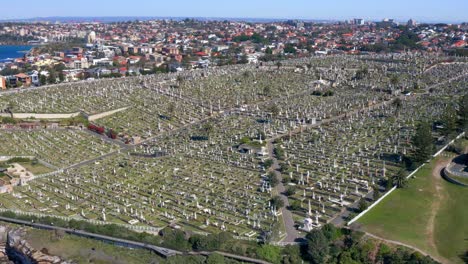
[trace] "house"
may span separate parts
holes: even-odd
[[[169,68],[171,72],[178,72],[183,71],[182,65],[181,64],[177,62],[174,62],[169,64]]]
[[[20,73],[14,76],[16,77],[18,82],[20,82],[25,86],[27,87],[31,85],[32,81],[31,82],[31,77],[29,75],[22,73]]]
[[[33,72],[29,72],[28,75],[29,75],[31,79],[31,83],[36,86],[40,85],[40,82],[39,75],[38,71],[31,71]]]
[[[6,85],[10,87],[15,87],[17,86],[17,82],[18,80],[16,76],[7,76],[6,78],[5,76]]]
[[[80,69],[89,68],[89,66],[87,58],[83,58],[79,59],[76,59],[72,61],[69,63],[69,67],[75,69]]]
[[[102,67],[111,66],[113,62],[107,58],[103,58],[99,59],[95,59],[93,60],[93,64],[94,66],[98,66]]]
[[[68,53],[68,54],[72,54],[77,56],[81,56],[81,55],[83,52],[83,48],[79,47],[73,47],[71,51],[69,52]]]
[[[7,88],[6,85],[6,78],[2,76],[0,76],[0,88],[1,90],[5,90]]]
[[[93,68],[84,72],[86,78],[93,77],[98,77],[102,76],[109,75],[112,73],[111,70],[104,68]]]
[[[82,74],[83,70],[79,69],[71,69],[69,70],[63,70],[62,72],[64,75],[67,81],[76,81],[80,79],[80,75]]]
[[[128,61],[129,64],[135,64],[139,62],[141,58],[138,56],[129,56]]]
[[[150,54],[149,57],[150,60],[156,62],[156,64],[161,64],[163,63],[165,58],[164,55],[157,53],[152,53],[154,54]]]

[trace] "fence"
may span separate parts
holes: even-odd
[[[41,218],[48,217],[57,218],[65,221],[69,221],[74,220],[87,222],[95,225],[99,225],[114,224],[131,230],[143,232],[143,231],[154,232],[159,232],[162,228],[157,227],[145,226],[138,226],[127,224],[123,224],[106,222],[98,220],[82,219],[83,218],[52,215],[45,214],[32,212],[26,212],[18,210],[14,210],[10,209],[0,208],[0,212],[12,212],[18,215],[33,216]]]

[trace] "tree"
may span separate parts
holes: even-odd
[[[272,159],[268,159],[264,161],[264,167],[268,169],[269,168],[274,164],[272,163],[274,163]]]
[[[163,238],[163,242],[162,244],[163,246],[179,250],[186,250],[190,248],[190,244],[189,243],[186,239],[185,237],[185,233],[179,230],[172,229],[168,228],[164,228],[164,229],[160,231],[160,233]]]
[[[301,202],[296,200],[294,200],[290,202],[289,209],[293,211],[300,211],[302,207],[301,206]]]
[[[399,116],[400,110],[401,112],[402,104],[402,100],[398,97],[393,101],[392,105],[393,104],[394,107],[395,105],[395,110],[398,116]]]
[[[224,264],[225,262],[224,256],[223,256],[218,253],[212,253],[212,254],[208,256],[206,263],[209,264]]]
[[[392,75],[390,79],[390,82],[392,85],[394,87],[398,85],[400,81],[398,76],[396,75]]]
[[[248,62],[248,58],[246,54],[244,54],[239,58],[241,59],[237,62],[240,64],[247,64]]]
[[[54,72],[50,71],[47,80],[49,84],[55,84],[56,82],[56,77]]]
[[[284,207],[284,202],[281,198],[280,196],[274,196],[270,201],[272,206],[276,206],[277,209]]]
[[[442,133],[446,136],[448,136],[453,133],[457,129],[457,125],[458,119],[457,112],[454,107],[450,104],[446,108],[442,117],[442,123],[444,127]]]
[[[358,204],[358,208],[359,212],[361,212],[365,211],[368,207],[368,205],[365,199],[366,198],[361,198]]]
[[[293,46],[295,45],[290,44],[286,44],[284,48],[284,53],[295,54],[297,53],[297,51],[295,47]]]
[[[462,129],[467,129],[468,127],[468,93],[467,93],[460,99],[459,106],[458,114],[460,117],[460,124]]]
[[[403,188],[405,187],[407,182],[406,178],[407,174],[405,170],[404,169],[400,169],[396,174],[392,176],[391,181],[392,179],[392,184],[398,188]]]
[[[63,72],[59,72],[58,77],[59,77],[59,81],[62,82],[65,80],[65,76],[64,76]]]
[[[415,135],[413,136],[412,143],[415,148],[415,152],[413,158],[416,163],[421,163],[427,161],[431,155],[433,151],[434,147],[432,140],[431,127],[429,123],[423,122],[418,125],[416,131]]]
[[[179,88],[185,81],[185,78],[183,76],[179,75],[176,77],[176,80],[178,84]]]
[[[273,118],[276,118],[278,115],[280,111],[279,107],[275,105],[271,105],[268,109],[268,110]]]
[[[40,84],[42,85],[46,85],[47,83],[47,78],[46,76],[41,74],[39,77]]]
[[[326,262],[326,259],[329,252],[329,242],[321,230],[315,229],[308,233],[306,237],[308,241],[307,253],[313,263],[317,264],[321,264]]]
[[[247,79],[252,76],[253,76],[252,72],[248,71],[244,71],[242,74],[243,78]]]
[[[261,247],[257,248],[256,252],[258,257],[273,263],[280,263],[281,255],[281,250],[278,246],[270,245],[262,245]]]
[[[176,107],[174,102],[173,102],[169,103],[169,104],[167,108],[168,113],[171,115],[173,115],[174,111],[175,111],[175,107]]]
[[[280,147],[279,146],[274,148],[274,153],[277,158],[281,160],[283,160],[285,157],[284,150]]]
[[[287,196],[291,196],[295,194],[296,192],[296,187],[292,186],[288,186],[285,192],[286,197]]]
[[[464,253],[464,254],[461,255],[462,260],[466,263],[468,263],[468,251],[467,249]]]
[[[271,94],[271,88],[269,86],[265,86],[263,89],[263,94],[266,96],[270,96]]]
[[[267,177],[268,180],[272,188],[276,187],[279,183],[279,181],[275,173],[274,172],[270,172]]]
[[[371,188],[373,188],[373,200],[376,201],[380,198],[380,194],[379,187],[378,185],[375,185]]]
[[[276,64],[278,71],[282,65],[282,64],[279,60]]]
[[[303,263],[302,262],[301,255],[301,251],[299,246],[295,245],[289,245],[285,246],[282,253],[283,257],[282,263],[287,264]]]
[[[333,224],[327,223],[329,224],[325,224],[322,228],[322,232],[329,242],[332,242],[338,239],[342,234],[340,229],[335,227]]]
[[[23,85],[23,83],[22,82],[18,80],[16,84],[17,87],[22,87]]]
[[[339,255],[339,259],[338,263],[341,264],[359,264],[363,262],[357,261],[354,258],[353,260],[353,256],[352,252],[348,251],[344,251]]]
[[[356,70],[355,79],[360,80],[364,78],[368,73],[368,67],[366,66],[364,67],[363,67],[357,71]]]
[[[212,123],[208,122],[203,125],[202,129],[206,136],[209,138],[211,133],[213,132],[214,128]]]

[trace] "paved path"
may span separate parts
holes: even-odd
[[[282,181],[282,174],[278,171],[279,165],[277,158],[273,155],[273,145],[271,141],[268,141],[267,144],[269,156],[270,159],[273,160],[272,171],[275,175],[279,182],[276,188],[280,197],[284,203],[284,207],[281,209],[282,215],[283,220],[285,225],[286,237],[280,242],[296,242],[297,239],[301,238],[295,227],[295,223],[291,211],[287,208],[289,205],[289,201],[287,197],[284,193],[285,189],[284,185]]]
[[[270,264],[270,262],[229,253],[217,251],[211,252],[204,251],[200,252],[191,252],[187,253],[179,251],[144,243],[109,236],[93,233],[88,232],[81,230],[60,227],[56,226],[37,223],[0,216],[0,221],[16,224],[29,226],[34,228],[50,230],[60,230],[66,232],[66,233],[109,242],[115,243],[119,245],[128,247],[133,248],[141,248],[149,250],[154,252],[161,256],[166,257],[171,257],[177,255],[199,255],[208,256],[214,253],[217,253],[226,257],[250,263],[263,264]]]
[[[216,253],[224,256],[225,257],[226,257],[238,260],[244,262],[260,264],[272,264],[269,262],[257,259],[247,257],[233,254],[219,251],[210,252],[202,251],[200,252],[191,252],[188,254],[199,255],[208,256],[214,253]]]

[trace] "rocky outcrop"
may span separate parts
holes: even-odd
[[[6,242],[7,228],[4,226],[0,226],[0,263],[12,264],[15,262],[10,261],[9,257],[8,256],[6,248]]]
[[[9,259],[14,261],[14,263],[35,264],[67,264],[70,263],[56,256],[52,256],[41,251],[33,248],[24,238],[26,233],[24,229],[21,228],[17,229],[13,229],[7,232],[6,250],[5,252]]]

